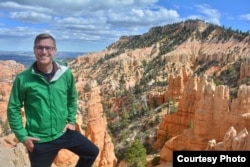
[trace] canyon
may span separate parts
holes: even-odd
[[[117,156],[117,149],[121,149],[134,140],[139,134],[143,135],[142,141],[148,140],[149,147],[158,151],[154,155],[148,155],[147,166],[172,166],[173,150],[249,150],[250,108],[250,79],[250,35],[234,32],[229,38],[225,29],[215,26],[208,34],[205,39],[197,37],[199,33],[206,32],[212,25],[199,20],[183,22],[163,27],[161,29],[153,28],[147,33],[139,37],[121,37],[118,41],[102,51],[80,56],[68,63],[75,77],[77,90],[79,95],[78,104],[77,122],[76,126],[78,131],[85,135],[99,147],[100,153],[95,163],[95,167],[124,167],[128,165]],[[27,152],[22,144],[17,141],[6,124],[6,109],[13,80],[17,74],[25,69],[24,65],[11,61],[0,61],[1,75],[0,109],[1,125],[0,150],[1,164],[12,167],[16,166],[29,167]],[[66,150],[61,150],[53,163],[54,167],[64,166],[69,167],[73,166],[78,159],[74,154]],[[110,126],[122,122],[123,114],[127,108],[135,102],[130,99],[131,94],[137,94],[137,107],[134,113],[132,107],[127,113],[132,115],[129,123],[124,129],[110,130]],[[187,39],[179,42],[166,51],[162,50],[164,44],[175,43],[171,35],[183,32],[189,32]],[[156,36],[155,32],[165,33],[167,37],[147,45]],[[137,45],[134,39],[146,39],[141,47],[129,48],[131,44]],[[143,114],[137,113],[145,108],[149,110],[151,114]],[[121,142],[121,132],[127,132],[126,140]],[[152,164],[154,157],[159,157],[159,161],[156,165]],[[144,125],[149,132],[148,133],[140,131]]]

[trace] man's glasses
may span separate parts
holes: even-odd
[[[50,52],[55,49],[55,47],[47,46],[36,46],[34,47],[36,51],[42,52],[44,49],[48,52]]]

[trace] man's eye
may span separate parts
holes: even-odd
[[[47,51],[52,51],[54,48],[55,47],[47,46],[42,47],[44,46],[36,46],[35,49],[39,51],[43,51],[45,49]]]

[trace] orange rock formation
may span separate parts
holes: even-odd
[[[114,146],[111,139],[110,135],[108,134],[107,127],[107,123],[106,119],[103,114],[103,110],[101,102],[101,98],[99,94],[99,89],[100,88],[91,86],[93,87],[87,97],[89,98],[87,103],[88,113],[88,122],[87,127],[86,136],[97,145],[100,150],[100,152],[95,162],[95,164],[99,167],[115,167],[117,162],[117,160],[114,153]]]
[[[237,98],[230,100],[229,91],[228,86],[221,85],[217,86],[205,76],[204,78],[190,77],[185,86],[179,105],[178,111],[174,114],[166,115],[164,119],[161,123],[158,131],[157,140],[154,145],[156,148],[160,148],[163,144],[160,155],[161,159],[161,163],[172,162],[172,150],[201,150],[212,149],[229,150],[248,150],[250,146],[245,144],[249,141],[248,129],[250,128],[250,111],[249,106],[250,100],[250,86],[242,85],[239,88]],[[165,144],[162,143],[167,132],[169,139]],[[240,131],[240,133],[236,135],[236,131]],[[219,140],[219,144],[215,142]],[[229,131],[230,127],[232,131]]]

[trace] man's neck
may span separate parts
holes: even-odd
[[[48,64],[46,65],[42,64],[42,65],[37,63],[37,66],[38,70],[46,74],[48,74],[52,72],[53,70],[53,63]]]

